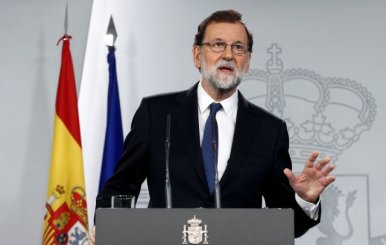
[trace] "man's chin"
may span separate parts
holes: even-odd
[[[212,83],[215,87],[216,88],[220,91],[223,92],[228,92],[233,90],[237,88],[240,83],[240,82],[235,81],[237,82],[226,83],[222,82],[214,82]]]

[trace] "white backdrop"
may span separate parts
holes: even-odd
[[[142,97],[157,93],[186,89],[199,79],[199,75],[193,65],[191,51],[193,39],[198,24],[214,10],[234,8],[244,14],[244,20],[254,36],[255,42],[250,73],[239,89],[255,103],[283,117],[288,123],[291,140],[291,151],[295,169],[301,169],[305,155],[310,149],[320,149],[323,154],[332,155],[336,166],[337,181],[323,196],[323,208],[322,223],[296,242],[296,244],[344,244],[371,245],[386,244],[386,198],[384,188],[386,181],[384,177],[386,169],[382,155],[385,145],[386,100],[384,96],[386,73],[386,27],[386,2],[378,0],[307,1],[303,0],[283,1],[206,1],[200,0],[188,2],[175,0],[159,1],[144,1],[122,0],[110,1],[94,0],[80,93],[80,111],[89,211],[94,205],[103,144],[106,89],[108,80],[106,56],[108,51],[103,42],[110,16],[113,15],[118,33],[116,57],[125,135],[129,130],[131,119]]]

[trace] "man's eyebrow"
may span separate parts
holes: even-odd
[[[225,40],[221,38],[216,38],[212,41],[221,41],[225,42]]]
[[[231,43],[234,44],[241,44],[245,45],[245,43],[240,40],[238,40],[234,42]],[[213,40],[211,41],[219,41],[226,42],[224,39],[220,38],[216,38]]]

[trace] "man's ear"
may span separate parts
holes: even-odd
[[[201,53],[201,47],[195,45],[194,47],[193,45],[192,51],[194,64],[196,68],[200,69],[201,67],[200,57]]]
[[[248,53],[248,57],[249,55],[247,63],[245,67],[244,71],[246,74],[249,70],[250,66],[251,55],[252,54]]]

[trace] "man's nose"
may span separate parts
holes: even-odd
[[[228,44],[225,49],[223,53],[223,59],[228,60],[233,60],[234,55],[233,57],[233,55],[232,46]]]

